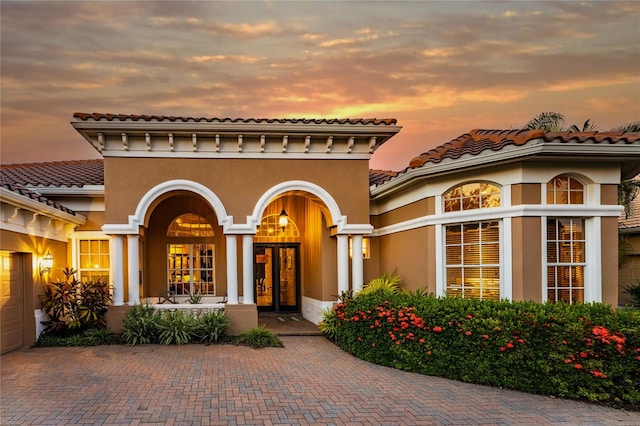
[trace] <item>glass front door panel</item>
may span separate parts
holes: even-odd
[[[258,307],[269,308],[273,307],[273,249],[270,247],[256,247],[255,253],[255,261],[256,299]]]
[[[299,246],[288,244],[255,244],[255,290],[256,302],[260,310],[283,311],[297,311],[299,307],[298,258]]]
[[[279,248],[280,272],[279,276],[280,280],[280,298],[280,308],[285,309],[289,309],[294,308],[297,304],[297,284],[296,280],[297,276],[296,265],[296,248]]]

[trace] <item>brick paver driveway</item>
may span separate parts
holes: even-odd
[[[107,346],[87,348],[39,348],[19,350],[0,357],[2,378],[0,425],[27,424],[216,424],[220,425],[259,424],[408,425],[533,424],[640,425],[640,414],[593,405],[462,383],[399,371],[363,362],[343,352],[322,337],[312,336],[281,337],[286,347],[256,350],[232,345],[142,346]]]

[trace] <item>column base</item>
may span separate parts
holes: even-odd
[[[236,336],[252,328],[257,327],[258,323],[258,313],[256,304],[225,304],[225,312],[231,320],[231,324],[227,334],[232,336]]]

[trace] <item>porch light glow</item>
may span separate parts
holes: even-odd
[[[41,276],[45,273],[49,273],[51,270],[53,266],[53,257],[50,252],[51,251],[47,251],[47,253],[40,261],[40,276]]]
[[[279,216],[279,225],[282,229],[282,232],[284,232],[286,227],[287,227],[289,221],[288,216],[284,208],[283,208]]]

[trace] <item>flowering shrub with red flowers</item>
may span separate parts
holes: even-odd
[[[334,320],[331,338],[345,350],[364,360],[408,371],[535,393],[609,404],[640,411],[640,310],[614,310],[604,304],[542,304],[530,302],[486,301],[455,298],[440,298],[422,294],[374,292],[343,300],[324,315]]]

